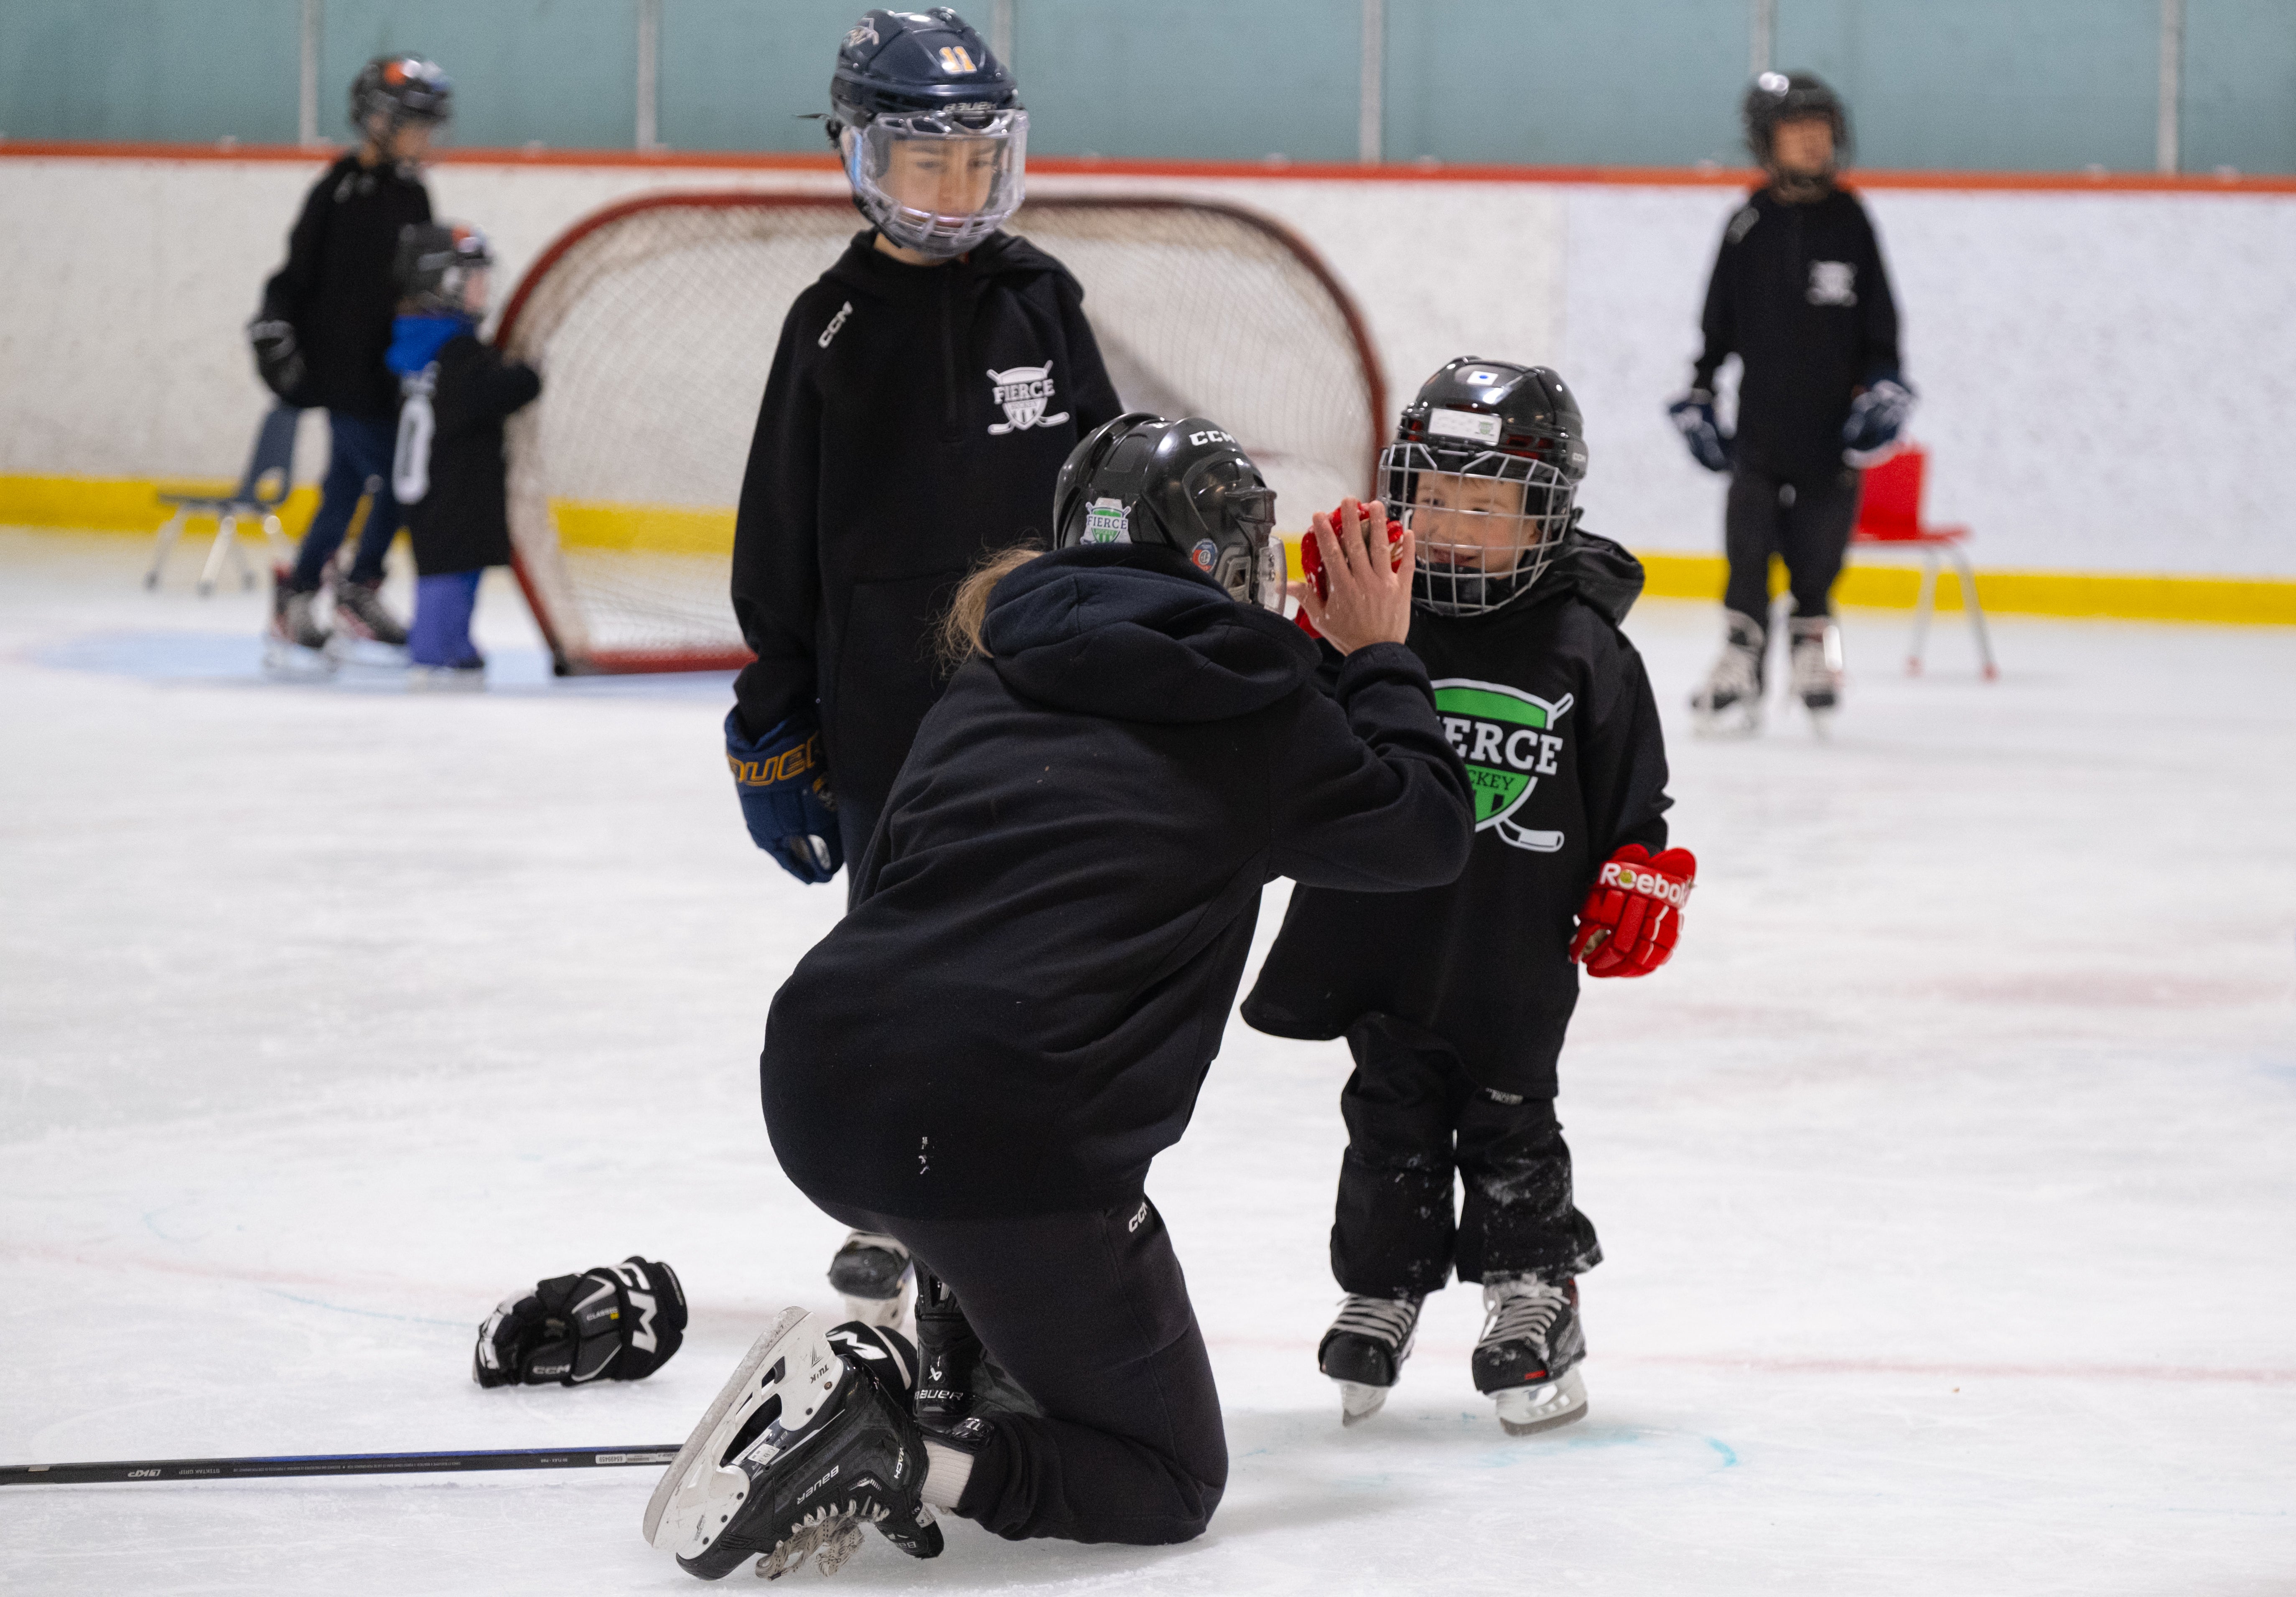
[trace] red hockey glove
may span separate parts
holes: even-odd
[[[1319,601],[1329,601],[1329,589],[1319,545],[1311,522],[1310,529],[1300,539],[1300,561],[1303,580],[1313,586]],[[1322,636],[1303,606],[1297,610],[1294,618],[1298,626],[1312,639]],[[1390,519],[1388,523],[1388,537],[1390,547],[1400,542],[1404,529],[1399,520]],[[1336,530],[1343,526],[1342,514],[1349,501],[1344,500],[1329,514],[1329,525]],[[1360,512],[1361,502],[1356,502]]]
[[[1641,844],[1627,844],[1603,865],[1579,913],[1579,924],[1569,952],[1594,977],[1643,977],[1669,960],[1678,938],[1682,912],[1694,883],[1696,862],[1689,850],[1671,848],[1653,858]]]

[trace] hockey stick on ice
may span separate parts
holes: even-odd
[[[488,1470],[667,1465],[676,1456],[677,1443],[612,1448],[534,1449],[102,1462],[0,1466],[0,1486],[45,1484],[73,1484],[483,1471]]]

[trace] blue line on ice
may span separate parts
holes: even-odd
[[[466,1329],[462,1322],[407,1315],[350,1307],[271,1288],[261,1289],[268,1294],[299,1304],[352,1315],[460,1330]]]

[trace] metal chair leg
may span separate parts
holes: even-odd
[[[210,596],[227,555],[235,543],[235,516],[227,512],[218,518],[217,530],[198,585],[198,592],[202,596]]]
[[[275,564],[291,565],[294,555],[294,546],[284,536],[283,525],[276,512],[265,514],[262,525],[270,553]]]
[[[185,517],[185,511],[179,507],[159,531],[151,566],[143,582],[147,590],[155,589],[159,583],[167,560],[180,535]]]
[[[1916,609],[1916,614],[1906,667],[1908,675],[1919,675],[1923,672],[1926,636],[1933,610],[1939,566],[1938,555],[1933,549],[1924,549],[1923,570]]]
[[[1956,545],[1949,549],[1956,565],[1964,607],[1968,613],[1980,655],[1983,677],[1988,680],[1997,680],[1998,671],[1989,641],[1989,635],[1977,592],[1973,571],[1964,552]]]

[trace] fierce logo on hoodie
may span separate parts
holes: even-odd
[[[1038,367],[1015,367],[1004,371],[988,370],[994,402],[1002,406],[1006,421],[990,424],[987,430],[991,436],[1000,436],[1033,428],[1057,424],[1070,419],[1067,411],[1047,415],[1045,412],[1056,389],[1050,375],[1052,362]]]

